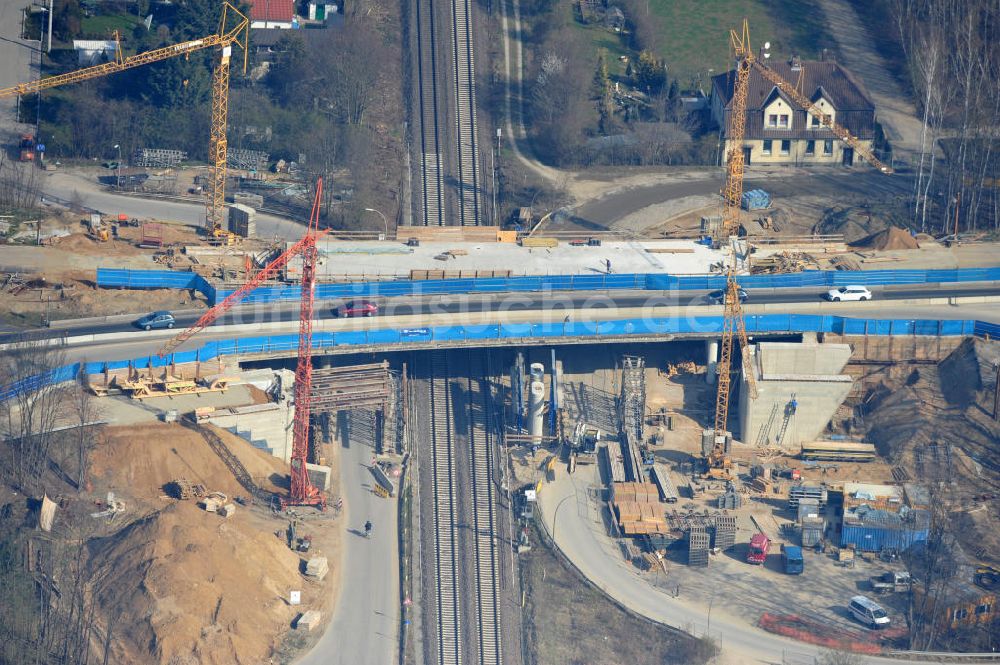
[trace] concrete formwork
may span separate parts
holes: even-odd
[[[817,439],[852,389],[853,379],[842,372],[851,357],[851,347],[846,344],[764,342],[750,347],[758,392],[757,400],[749,400],[745,376],[742,377],[739,403],[740,439],[747,444],[766,443],[773,446],[779,437],[782,448],[795,450],[802,442]]]

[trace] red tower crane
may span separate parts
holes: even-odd
[[[317,241],[328,233],[329,229],[319,230],[319,220],[322,183],[321,177],[317,182],[316,193],[306,233],[300,240],[272,261],[242,286],[209,310],[193,325],[164,344],[158,353],[159,358],[165,356],[216,320],[268,279],[274,277],[296,256],[302,256],[302,270],[298,356],[295,377],[294,400],[293,448],[290,462],[291,489],[290,496],[282,501],[282,505],[314,505],[323,510],[326,506],[326,496],[310,482],[306,467],[309,449],[312,361],[312,327],[315,286],[315,271],[318,252]]]

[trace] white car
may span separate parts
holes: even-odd
[[[829,290],[826,295],[827,299],[834,302],[845,301],[866,301],[872,299],[872,294],[865,286],[849,285],[835,289]]]

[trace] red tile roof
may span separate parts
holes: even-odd
[[[294,17],[294,0],[252,0],[250,15],[251,21],[268,21],[291,22]]]

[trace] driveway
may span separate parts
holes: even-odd
[[[353,443],[341,451],[341,485],[345,503],[345,518],[342,522],[346,527],[342,560],[330,564],[341,566],[341,591],[331,622],[315,647],[299,661],[299,665],[384,665],[395,662],[398,648],[399,610],[397,499],[382,499],[372,493],[374,479],[369,468],[372,451],[368,446]],[[365,539],[363,526],[368,519],[374,526],[372,538]]]
[[[912,163],[914,156],[919,157],[922,123],[918,118],[916,108],[873,45],[875,40],[870,30],[871,26],[866,26],[847,0],[819,0],[819,4],[825,13],[828,31],[838,45],[838,58],[846,68],[862,80],[875,104],[877,116],[893,148],[894,157],[908,160]],[[893,30],[894,26],[877,26],[881,30]]]

